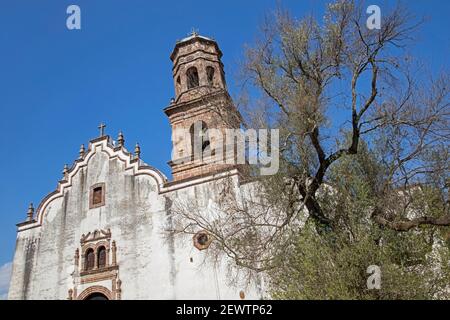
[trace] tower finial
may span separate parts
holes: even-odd
[[[102,121],[98,127],[98,128],[100,131],[100,137],[103,137],[104,135],[104,133],[106,126]]]
[[[141,150],[139,144],[140,143],[136,143],[135,150],[135,154],[136,158],[140,159],[138,158],[140,158]]]
[[[190,35],[195,37],[199,35],[199,30],[193,27],[192,26],[191,33]]]
[[[66,179],[67,179],[68,172],[69,168],[67,164],[65,164],[63,170],[63,178]]]
[[[82,159],[85,153],[85,148],[84,144],[81,144],[79,152],[79,159]]]
[[[123,134],[122,130],[121,132],[120,130],[118,137],[117,142],[118,140],[118,144],[120,147],[124,147],[125,140]]]
[[[32,221],[33,220],[34,210],[33,203],[30,203],[27,213],[27,219],[28,221]]]

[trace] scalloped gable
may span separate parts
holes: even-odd
[[[72,186],[72,178],[78,173],[80,169],[87,166],[91,158],[98,152],[106,153],[110,160],[117,159],[125,164],[125,170],[132,170],[134,176],[142,175],[146,175],[151,177],[155,180],[159,194],[164,188],[164,184],[168,182],[167,178],[158,170],[146,164],[142,161],[134,156],[124,148],[120,146],[116,147],[111,144],[109,136],[104,136],[90,141],[88,150],[80,159],[76,160],[70,169],[66,173],[64,179],[58,182],[57,189],[45,197],[38,206],[35,219],[29,222],[18,224],[18,231],[20,231],[41,226],[43,221],[46,210],[50,203],[64,195],[64,191]]]

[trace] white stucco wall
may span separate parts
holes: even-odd
[[[19,228],[10,289],[8,299],[67,299],[69,289],[76,288],[78,294],[91,285],[101,285],[111,290],[111,281],[102,281],[86,284],[74,283],[74,256],[76,249],[80,249],[80,240],[82,235],[93,231],[111,229],[111,238],[117,245],[118,278],[122,281],[122,299],[239,299],[239,292],[244,289],[244,284],[230,285],[227,276],[226,268],[227,262],[225,258],[217,265],[205,260],[206,251],[199,251],[193,245],[192,236],[171,236],[167,231],[171,226],[171,205],[175,199],[197,197],[207,204],[211,197],[208,193],[212,189],[207,182],[178,189],[174,188],[162,190],[162,185],[149,168],[146,173],[138,169],[138,163],[132,164],[131,157],[128,153],[113,149],[105,139],[91,144],[89,153],[69,172],[68,181],[60,184],[60,195],[55,195],[46,200],[38,213],[37,221]],[[90,186],[103,181],[106,187],[105,206],[89,210],[89,198]],[[246,297],[256,299],[261,298],[261,292],[255,286],[245,287]]]

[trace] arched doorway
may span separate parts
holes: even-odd
[[[84,290],[77,298],[77,300],[111,300],[116,299],[116,296],[112,294],[112,292],[108,289],[102,286],[93,286]]]
[[[86,297],[84,300],[109,300],[104,294],[96,292],[97,293],[93,293]]]

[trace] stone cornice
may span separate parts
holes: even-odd
[[[190,37],[184,40],[177,42],[170,56],[170,60],[174,61],[180,47],[183,46],[194,43],[195,42],[201,42],[209,44],[214,46],[216,50],[219,57],[222,57],[222,53],[218,46],[216,41],[202,36],[193,36],[195,37]]]
[[[211,101],[215,99],[219,99],[225,96],[226,100],[232,105],[232,100],[227,91],[221,88],[213,88],[215,89],[195,99],[183,102],[175,103],[170,105],[163,110],[167,116],[171,117],[171,115],[180,111],[186,111],[192,108],[201,106],[208,109],[208,106],[202,106],[206,100]],[[186,91],[181,94],[176,101],[179,101],[182,95],[187,93],[190,91]],[[199,87],[190,90],[198,90]]]

